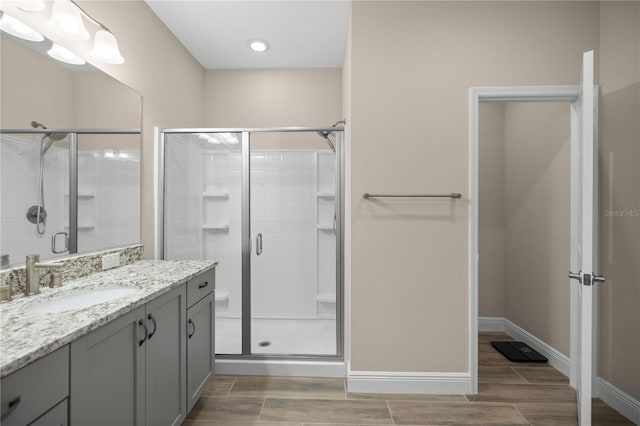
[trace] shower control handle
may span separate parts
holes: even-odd
[[[256,239],[256,255],[258,256],[262,254],[262,234],[260,233],[258,233]]]

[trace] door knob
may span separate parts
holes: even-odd
[[[578,281],[578,282],[582,284],[583,278],[582,280],[583,276],[582,271],[577,272],[579,273],[574,273],[570,271],[568,275],[570,279],[574,279]]]

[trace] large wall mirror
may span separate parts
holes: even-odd
[[[70,226],[75,229],[76,240],[74,252],[83,253],[140,242],[140,158],[141,96],[135,91],[106,74],[87,64],[80,66],[64,64],[48,56],[45,52],[52,46],[50,41],[30,42],[2,33],[0,56],[1,69],[0,116],[1,135],[0,156],[0,243],[1,269],[23,264],[27,254],[39,254],[43,260],[67,257],[65,234],[70,234]],[[70,149],[77,153],[77,198],[70,189]],[[78,129],[77,136],[70,132],[35,133],[33,129],[43,132],[42,126],[52,129]],[[76,218],[70,221],[70,197],[75,200],[77,207],[77,226],[73,226]],[[135,129],[136,133],[118,131]]]

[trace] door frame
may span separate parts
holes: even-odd
[[[470,87],[469,92],[469,265],[469,358],[470,394],[478,394],[478,268],[479,252],[478,248],[479,186],[479,111],[480,103],[497,102],[569,102],[571,110],[571,185],[577,182],[576,175],[578,169],[573,163],[579,161],[577,153],[580,130],[580,85],[567,85],[565,86],[518,86],[496,87]],[[578,287],[567,278],[567,285],[570,285],[570,385],[576,388],[578,372],[575,358],[578,348]],[[597,293],[594,292],[593,339],[592,353],[593,360],[592,383],[597,379]],[[571,247],[570,267],[577,271],[576,239],[579,229],[572,219],[570,232]],[[573,194],[577,191],[572,187],[570,198],[572,218],[576,209],[582,208],[578,204],[579,199]],[[593,386],[593,397],[597,396],[597,387]],[[597,94],[594,104],[597,105]]]
[[[345,212],[346,172],[347,163],[345,159],[347,139],[345,126],[325,127],[221,128],[154,128],[154,248],[153,258],[157,260],[165,259],[164,245],[166,196],[165,173],[165,139],[167,134],[230,133],[241,134],[241,192],[242,214],[241,222],[242,292],[242,354],[232,355],[216,355],[217,359],[242,362],[255,361],[260,363],[270,361],[277,363],[284,361],[296,361],[301,366],[300,370],[283,369],[284,374],[307,376],[316,374],[332,376],[343,374],[342,364],[346,362],[346,321],[345,260],[345,233],[347,229]],[[336,211],[336,329],[336,355],[262,354],[250,354],[251,324],[251,299],[250,295],[251,279],[250,178],[250,139],[252,134],[261,133],[279,133],[307,133],[334,132],[336,139],[335,145],[336,165],[336,191],[335,195]],[[326,364],[327,370],[313,370],[314,367],[306,368],[306,361]],[[273,371],[259,368],[254,371]]]

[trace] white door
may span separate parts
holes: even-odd
[[[576,375],[575,380],[579,420],[580,426],[591,426],[592,379],[594,358],[592,351],[594,339],[593,314],[594,284],[604,279],[597,275],[597,250],[598,220],[597,211],[598,151],[595,133],[597,114],[594,87],[594,51],[584,52],[583,60],[580,96],[577,106],[579,133],[577,150],[580,154],[572,160],[572,193],[572,220],[576,220],[574,227],[577,249],[572,255],[572,261],[570,277],[577,280],[571,283],[577,295],[576,318],[578,330],[575,361],[576,365]]]

